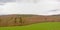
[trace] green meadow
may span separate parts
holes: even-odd
[[[60,22],[46,22],[42,23],[38,23],[29,25],[23,26],[19,26],[7,27],[0,27],[0,30],[60,30]]]

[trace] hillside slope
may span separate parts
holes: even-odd
[[[46,22],[60,22],[60,15],[56,15],[48,16],[36,15],[29,15],[25,14],[27,15],[14,14],[15,15],[1,15],[0,18],[0,26],[15,26],[26,25],[35,23]]]

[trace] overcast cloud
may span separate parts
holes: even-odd
[[[26,1],[28,0],[5,0],[9,2],[5,3],[6,4],[2,6],[1,4],[0,7],[0,15],[13,14],[31,14],[44,15],[49,15],[60,14],[60,1],[56,0],[39,0],[41,1],[37,0],[37,1],[32,0]],[[0,0],[2,2],[4,0]],[[56,11],[55,12],[55,10],[56,10]]]
[[[16,2],[16,0],[0,0],[0,2]]]

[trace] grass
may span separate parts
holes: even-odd
[[[30,25],[25,26],[21,26],[9,27],[0,27],[0,30],[60,30],[60,22],[47,22],[43,23],[39,23]]]

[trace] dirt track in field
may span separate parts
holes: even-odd
[[[48,16],[44,16],[32,15],[4,15],[0,16],[0,26],[18,26],[30,24],[42,22],[60,22],[60,16],[58,15]]]

